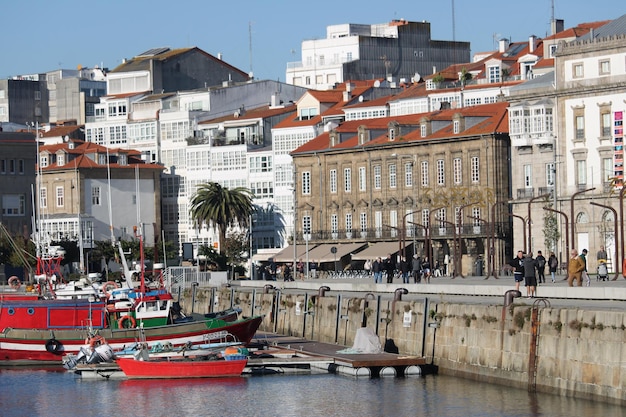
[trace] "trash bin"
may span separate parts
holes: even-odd
[[[476,261],[475,264],[475,276],[483,276],[484,261],[482,257],[483,256],[479,256]]]

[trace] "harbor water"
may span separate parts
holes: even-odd
[[[212,379],[182,380],[158,380],[82,379],[62,369],[46,369],[2,368],[0,372],[0,413],[3,417],[146,416],[210,416],[214,417],[229,416],[373,416],[430,416],[445,417],[468,416],[565,416],[570,417],[585,416],[622,417],[624,412],[621,406],[540,393],[532,394],[524,390],[439,375],[399,378],[364,379],[329,374],[307,375],[273,375]]]

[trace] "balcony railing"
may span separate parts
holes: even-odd
[[[521,189],[517,189],[517,199],[529,199],[534,197],[535,196],[534,192],[534,188],[519,188]]]

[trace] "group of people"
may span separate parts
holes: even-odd
[[[269,262],[265,267],[260,267],[259,275],[263,278],[260,279],[275,281],[279,280],[288,281],[294,281],[296,278],[304,281],[307,270],[301,258],[296,264],[296,272],[295,277],[292,272],[292,268],[289,263],[278,264],[271,258]],[[311,278],[316,278],[319,265],[316,261],[309,262],[308,273]]]
[[[383,275],[386,275],[386,283],[393,283],[393,279],[397,272],[402,278],[402,283],[409,284],[413,279],[413,283],[420,283],[422,279],[426,282],[430,283],[430,278],[433,274],[430,263],[427,258],[422,259],[416,253],[410,261],[403,256],[397,264],[390,253],[385,259],[378,257],[372,261],[366,260],[364,267],[367,272],[371,272],[374,278],[374,282],[378,284],[383,282]],[[440,276],[439,267],[438,262],[435,266],[434,276]]]
[[[537,257],[533,258],[532,252],[526,253],[520,249],[514,259],[509,264],[513,271],[516,291],[518,292],[522,281],[526,288],[528,298],[535,298],[537,285],[545,282],[545,272],[546,266],[548,266],[553,284],[556,279],[556,273],[558,266],[558,261],[554,253],[551,251],[547,260],[543,255],[541,250],[537,252]]]

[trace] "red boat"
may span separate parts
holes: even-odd
[[[203,359],[191,360],[187,359],[177,360],[151,360],[145,361],[128,358],[120,358],[115,361],[127,377],[133,379],[159,379],[182,378],[200,378],[217,377],[240,376],[242,373],[247,363],[247,359],[228,360],[220,359]]]

